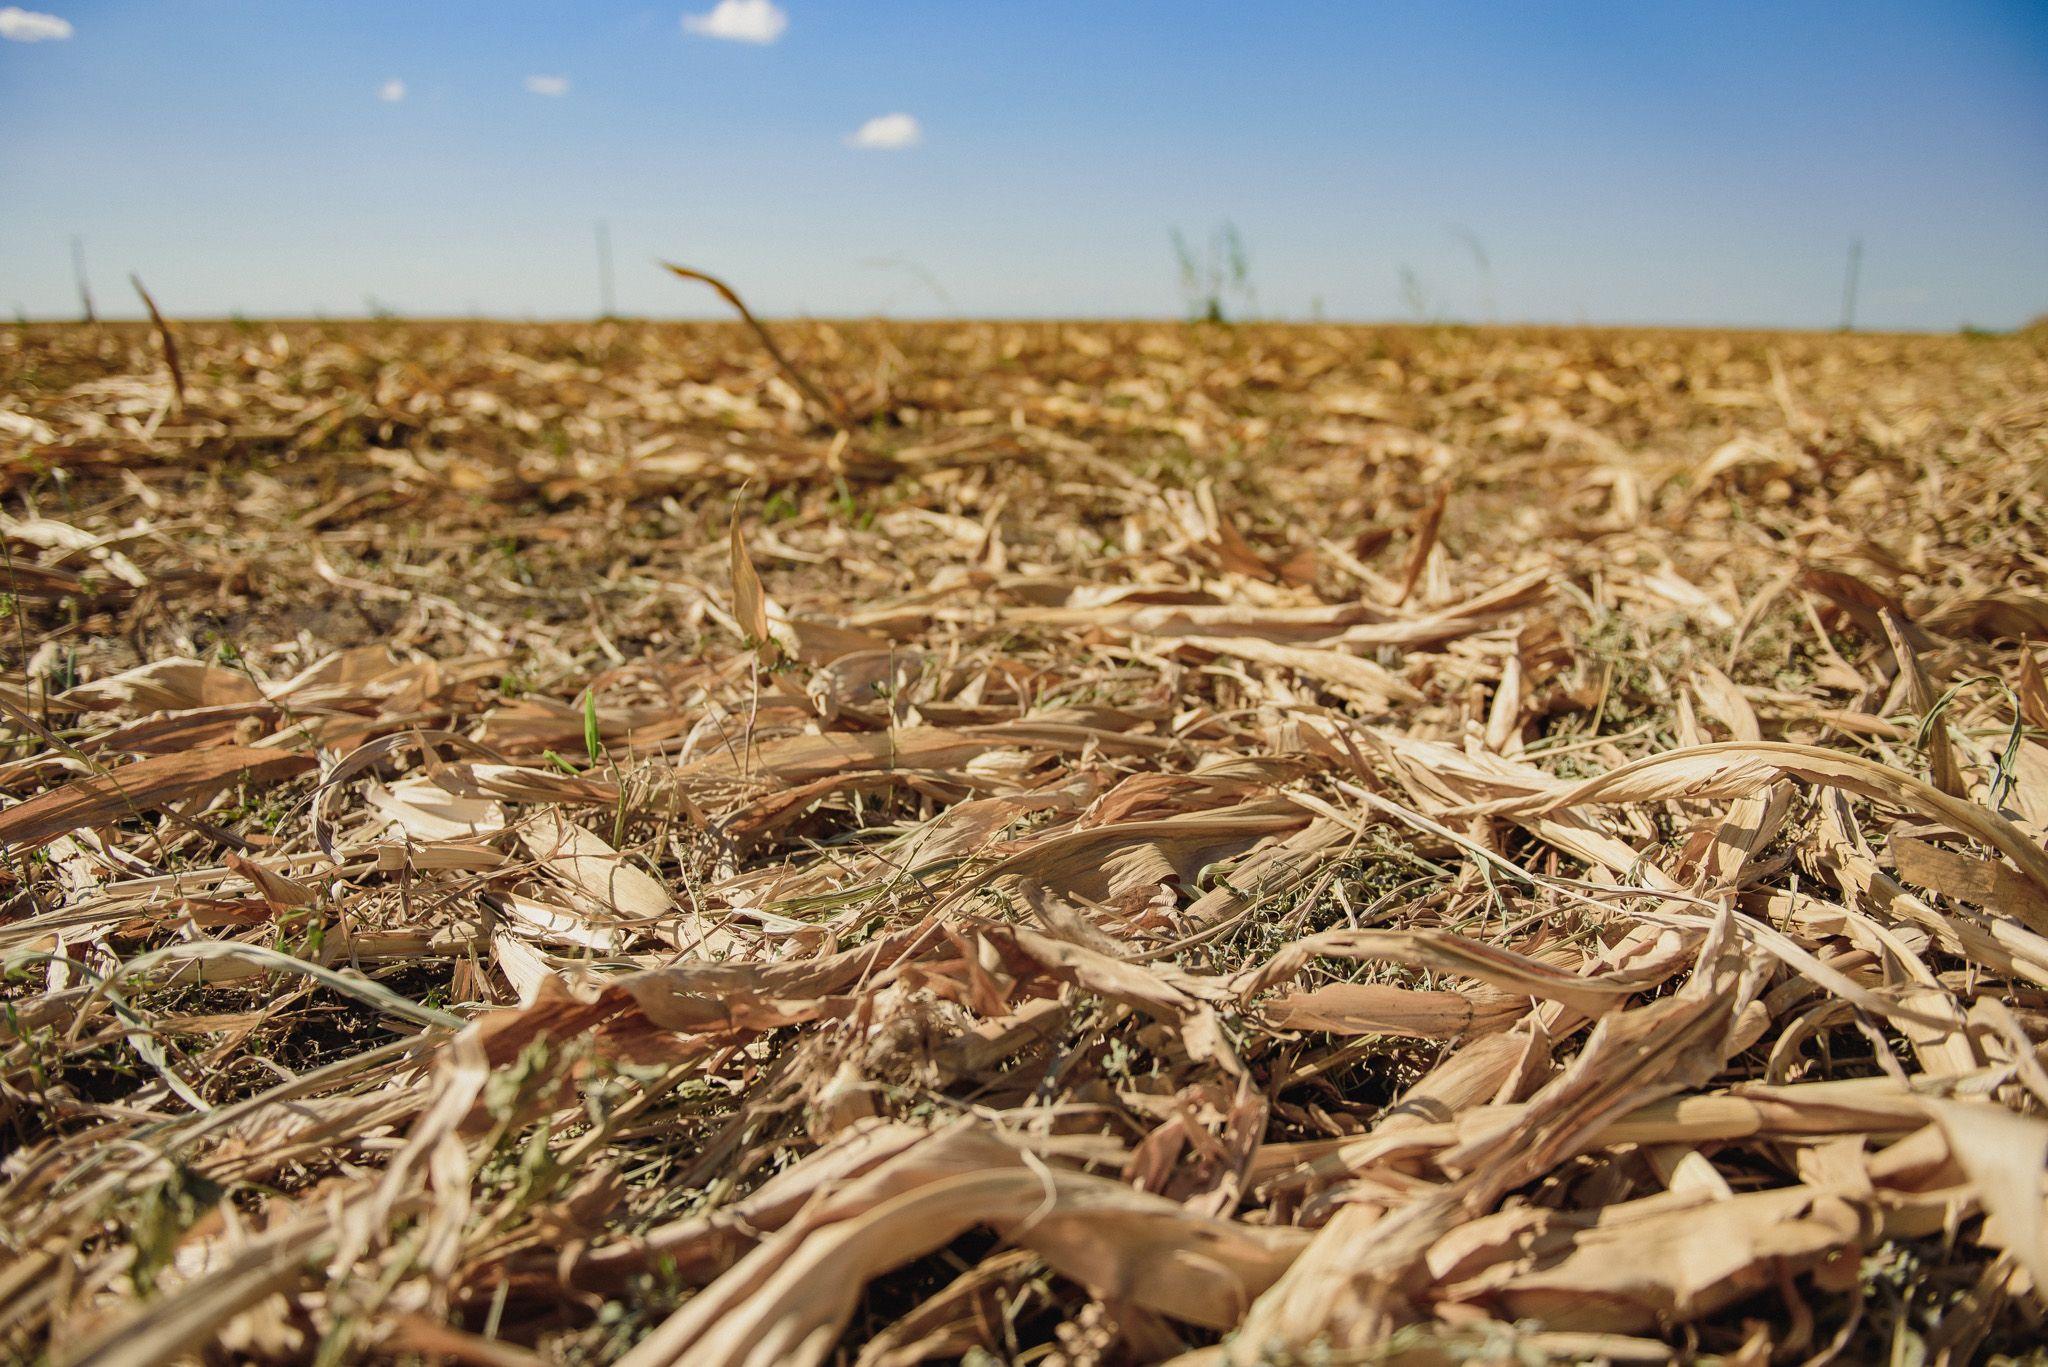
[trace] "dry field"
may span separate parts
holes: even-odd
[[[781,325],[795,384],[739,325],[175,324],[176,384],[147,326],[0,328],[0,944],[0,1357],[67,1362],[1025,1363],[2038,1362],[2048,1261],[2048,688],[2048,415],[2048,338],[1145,325]]]

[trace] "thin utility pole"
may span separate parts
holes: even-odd
[[[1863,241],[1859,236],[1850,244],[1844,291],[1841,330],[1845,332],[1853,331],[1855,324],[1855,307],[1860,275],[1860,267],[1863,250]]]
[[[596,239],[602,312],[601,318],[610,319],[616,316],[611,242],[608,221],[601,220],[596,223]]]
[[[86,271],[82,237],[74,234],[70,240],[74,276],[81,303],[83,323],[94,324],[97,320]]]

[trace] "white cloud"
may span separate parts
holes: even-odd
[[[407,90],[405,83],[401,79],[393,78],[386,81],[378,88],[377,99],[386,102],[401,102],[406,98]]]
[[[788,27],[788,14],[771,0],[720,0],[708,13],[684,15],[682,22],[686,31],[708,37],[757,44],[775,43]]]
[[[524,88],[532,94],[551,97],[559,97],[567,94],[570,88],[570,82],[567,77],[556,75],[532,75],[525,78]]]
[[[870,119],[845,140],[849,147],[866,150],[897,150],[917,145],[922,139],[922,129],[917,119],[907,113],[891,113]]]
[[[54,15],[25,10],[15,6],[0,7],[0,38],[27,43],[49,40],[64,40],[73,37],[74,27],[67,21]]]

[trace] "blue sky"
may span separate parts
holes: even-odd
[[[133,312],[124,272],[135,268],[173,314],[359,314],[370,299],[399,312],[579,317],[597,308],[593,223],[610,222],[622,312],[712,315],[716,303],[650,264],[664,255],[725,275],[765,313],[1166,317],[1182,310],[1169,232],[1238,225],[1265,315],[1826,326],[1837,321],[1848,242],[1866,241],[1859,321],[1874,327],[2010,326],[2048,310],[2048,3],[1358,4],[1183,0],[773,0],[787,25],[771,43],[735,41],[685,28],[714,4],[471,0],[27,0],[72,26],[69,38],[10,42],[0,8],[0,311],[75,312],[68,241],[79,233],[105,312]],[[922,130],[915,146],[876,150],[847,144],[869,119],[901,113]],[[565,77],[566,93],[532,94],[533,76]]]

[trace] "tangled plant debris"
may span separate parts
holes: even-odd
[[[178,1360],[654,1363],[1970,1361],[2037,1351],[2048,1268],[2048,687],[2048,344],[2013,339],[1132,325],[784,325],[775,332],[810,396],[740,326],[176,323],[177,390],[150,327],[19,327],[0,332],[4,585],[0,1334],[8,1356],[84,1365]]]

